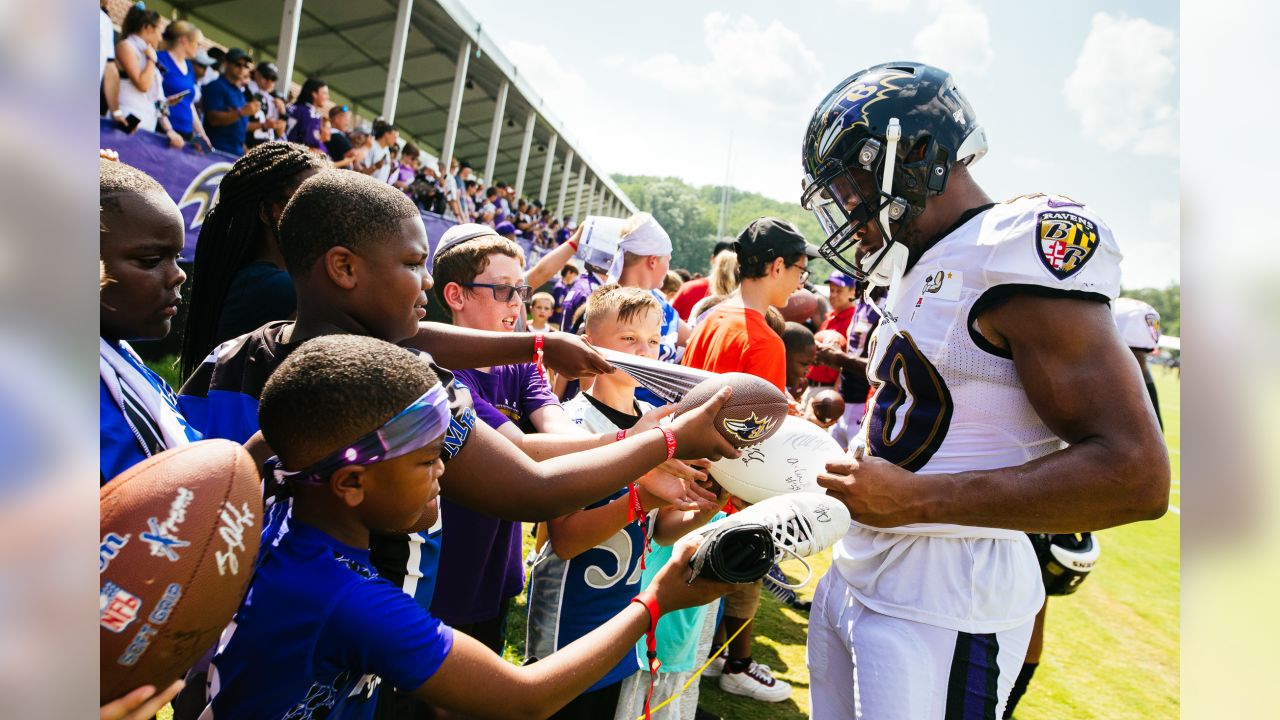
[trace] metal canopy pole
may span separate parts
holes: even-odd
[[[444,139],[442,145],[440,161],[443,165],[442,172],[448,173],[450,169],[455,145],[467,72],[472,46],[469,40],[464,42],[459,50]]]
[[[581,223],[582,216],[579,213],[583,192],[585,186],[587,167],[582,163],[579,172],[579,180],[576,192],[573,208],[573,216],[577,222]]]
[[[548,194],[554,165],[555,152],[558,138],[557,134],[553,133],[548,143],[544,170],[539,192],[538,199],[544,203],[544,208],[549,206]]]
[[[497,155],[510,83],[505,78],[499,88],[484,169],[484,182],[491,187],[495,181],[493,175],[495,171]]]
[[[288,94],[290,84],[292,80],[301,15],[302,5],[302,0],[284,0],[277,54],[277,63],[281,81],[282,91]]]
[[[595,191],[597,182],[597,178],[593,176],[588,194],[586,209],[584,215],[591,215],[595,202]]]
[[[518,163],[515,184],[515,195],[518,199],[523,196],[523,188],[533,136],[536,125],[537,113],[531,108],[526,120],[522,145]]]
[[[384,95],[382,114],[384,119],[389,123],[394,123],[402,74],[413,2],[413,0],[399,0],[395,30]]]
[[[556,215],[560,216],[563,221],[565,214],[565,205],[568,187],[571,176],[574,157],[574,152],[571,147],[566,154],[566,158],[562,175],[562,180],[556,205]]]

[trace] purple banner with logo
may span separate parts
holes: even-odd
[[[215,200],[218,183],[236,160],[235,156],[217,151],[202,153],[189,145],[181,150],[173,150],[166,136],[142,130],[129,134],[118,128],[113,121],[103,119],[100,124],[100,147],[114,150],[120,155],[120,160],[145,172],[160,183],[179,207],[186,224],[186,239],[181,259],[189,263],[193,260],[199,229],[211,203]]]

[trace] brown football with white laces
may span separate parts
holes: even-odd
[[[715,428],[731,443],[739,448],[751,446],[763,441],[777,432],[788,413],[788,403],[785,395],[775,386],[763,379],[746,373],[730,372],[707,379],[692,388],[677,404],[676,413],[680,414],[700,406],[726,385],[732,387],[732,394],[714,418]]]
[[[100,698],[105,703],[147,683],[162,688],[181,676],[214,644],[236,610],[252,576],[262,528],[262,494],[258,471],[250,455],[238,444],[224,440],[206,440],[160,453],[132,467],[100,488]]]

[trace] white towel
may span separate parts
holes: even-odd
[[[659,256],[672,255],[672,243],[669,236],[656,220],[651,217],[644,223],[620,240],[617,251],[608,273],[607,283],[614,283],[618,281],[622,271],[626,252],[642,256],[658,255]]]
[[[120,341],[121,349],[116,348],[100,337],[100,376],[111,397],[125,413],[126,421],[143,436],[159,434],[158,439],[165,449],[183,446],[190,442],[185,423],[171,401],[162,395],[161,391],[140,372],[137,366],[121,355],[121,351],[129,353],[137,364],[142,365],[141,361],[127,343]],[[126,409],[126,397],[150,421],[152,428],[137,427]],[[143,448],[149,457],[152,453],[152,449],[143,441]]]

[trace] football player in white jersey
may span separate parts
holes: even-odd
[[[1095,541],[1086,534],[1082,536],[1070,535],[1032,535],[1032,543],[1042,543],[1037,549],[1042,563],[1042,571],[1047,595],[1063,595],[1072,593],[1091,569],[1098,552]],[[1137,361],[1158,421],[1162,424],[1156,389],[1147,365],[1148,354],[1158,347],[1160,335],[1160,315],[1150,304],[1134,298],[1121,297],[1112,302],[1112,313],[1122,342],[1127,345]],[[1048,603],[1047,599],[1036,618],[1026,657],[1008,700],[1003,716],[1005,720],[1012,718],[1017,704],[1026,692],[1039,663],[1043,650],[1044,631]],[[1067,557],[1082,556],[1089,558],[1088,567],[1081,573],[1079,567],[1065,569],[1059,564],[1056,570],[1050,567],[1053,561],[1048,549],[1048,544],[1059,543],[1061,538],[1066,538],[1066,544],[1073,544],[1078,538],[1089,546],[1086,552],[1067,551]],[[1059,545],[1058,553],[1064,549]]]
[[[994,204],[969,172],[969,165],[987,152],[985,133],[949,73],[917,62],[878,65],[848,77],[817,106],[804,140],[805,206],[813,210],[829,235],[822,253],[837,268],[889,290],[883,317],[873,336],[868,372],[875,391],[859,437],[844,462],[830,464],[818,481],[849,507],[855,523],[834,549],[832,568],[817,587],[809,628],[808,650],[813,718],[920,720],[999,717],[1025,656],[1033,621],[1045,598],[1039,567],[1026,532],[1079,533],[1162,516],[1167,508],[1170,476],[1167,451],[1132,356],[1118,335],[1107,304],[1118,295],[1120,253],[1109,228],[1090,209],[1064,196],[1032,195]]]
[[[1158,348],[1161,334],[1159,312],[1149,304],[1136,298],[1120,297],[1112,305],[1113,315],[1122,340],[1131,350],[1137,361],[1158,419],[1162,423],[1156,388],[1148,366],[1148,356]]]

